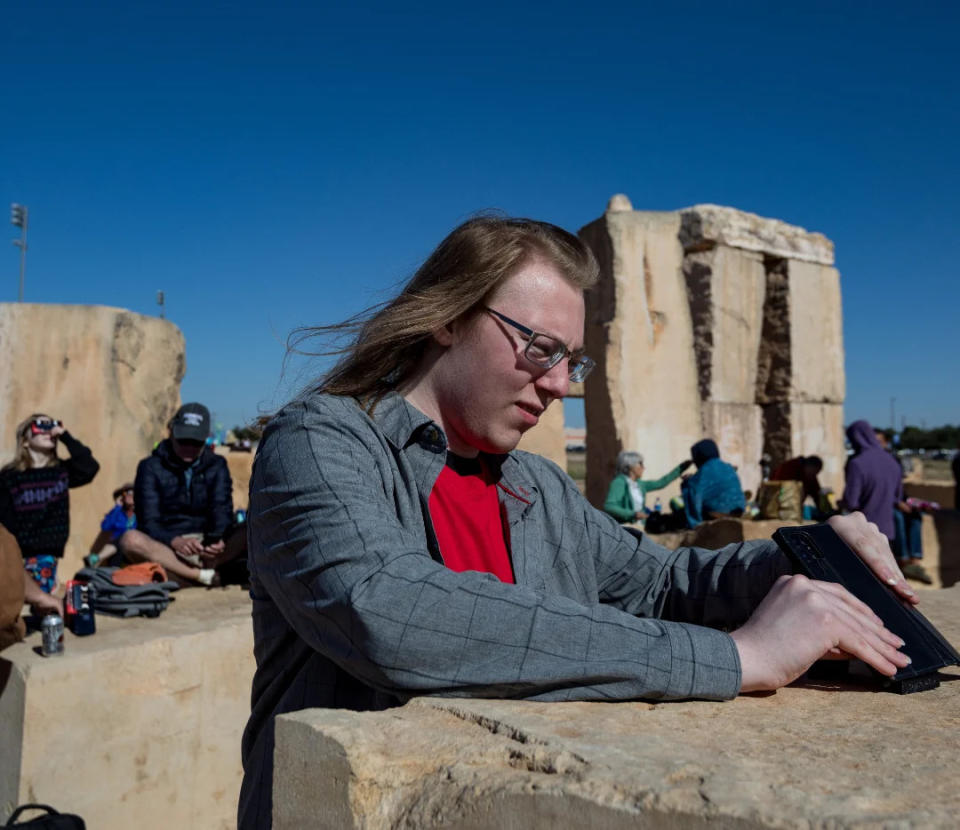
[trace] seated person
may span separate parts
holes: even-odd
[[[836,512],[830,502],[829,495],[831,491],[821,488],[818,477],[823,468],[823,461],[818,455],[796,457],[784,462],[775,468],[769,478],[774,481],[795,481],[803,483],[803,498],[812,500],[813,508],[804,507],[804,518],[822,520]]]
[[[744,494],[736,469],[728,463],[721,460],[717,444],[711,439],[704,439],[691,446],[692,459],[698,468],[698,472],[683,479],[682,491],[688,524],[692,528],[704,521],[723,515],[741,516],[746,506]]]
[[[136,527],[134,484],[129,482],[124,484],[113,492],[114,506],[105,516],[101,523],[101,530],[91,548],[91,552],[85,559],[87,566],[92,567],[108,563],[118,552],[118,542],[125,532]],[[122,554],[118,559],[122,561]]]
[[[170,576],[188,584],[198,583],[208,585],[220,584],[223,566],[245,553],[245,534],[233,524],[232,483],[226,460],[207,448],[206,441],[210,428],[209,410],[199,402],[182,405],[171,421],[169,438],[161,442],[150,456],[139,463],[134,487],[137,528],[126,531],[120,539],[120,551],[135,561],[149,560],[162,565]]]
[[[643,455],[634,451],[623,451],[618,454],[616,464],[617,474],[611,482],[603,508],[606,512],[621,522],[632,522],[641,520],[650,513],[645,504],[645,493],[662,489],[678,478],[693,462],[689,460],[682,462],[661,478],[649,480],[641,480],[645,468]]]

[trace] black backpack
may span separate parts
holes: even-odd
[[[113,567],[102,568],[83,568],[77,572],[76,578],[87,582],[91,589],[94,610],[98,613],[105,613],[122,617],[133,617],[137,616],[156,617],[173,601],[170,592],[180,588],[177,582],[150,583],[142,585],[116,585],[112,580],[112,574],[120,569]]]
[[[18,807],[8,820],[4,827],[16,830],[86,830],[85,822],[79,816],[72,814],[64,814],[47,805],[37,804],[26,804]],[[46,811],[45,815],[40,816],[17,823],[18,818],[23,811],[36,809]]]

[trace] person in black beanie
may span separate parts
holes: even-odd
[[[91,482],[100,468],[90,449],[68,433],[61,421],[41,413],[35,413],[20,423],[16,430],[17,456],[0,471],[0,522],[14,535],[21,549],[27,574],[48,594],[56,588],[57,563],[63,556],[69,533],[69,489]],[[69,458],[61,460],[56,453],[59,442],[69,451]]]

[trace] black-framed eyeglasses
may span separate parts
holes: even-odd
[[[565,358],[569,357],[568,371],[569,379],[573,382],[582,382],[596,365],[592,359],[583,354],[582,350],[571,351],[561,340],[544,333],[535,331],[524,325],[489,307],[484,307],[486,311],[520,332],[527,340],[523,352],[524,358],[534,365],[546,369],[550,369]]]

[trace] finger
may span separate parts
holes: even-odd
[[[899,668],[909,665],[911,661],[909,657],[901,652],[897,651],[868,632],[859,632],[850,628],[843,628],[837,645],[842,650],[854,657],[860,659],[883,674],[893,676]]]
[[[882,626],[882,620],[868,605],[854,595],[846,588],[838,583],[816,580],[812,580],[811,584],[819,590],[824,592],[840,600],[860,614]]]
[[[855,630],[861,629],[865,632],[871,633],[895,650],[901,648],[905,643],[903,639],[885,627],[881,619],[864,604],[842,587],[831,583],[818,583],[834,604],[832,610],[843,618],[846,624]]]
[[[844,627],[843,630],[847,636],[851,636],[864,643],[871,649],[881,655],[887,660],[901,667],[910,664],[910,658],[899,650],[904,645],[904,641],[888,629],[882,628],[878,631],[870,625],[864,625],[863,619],[848,607],[840,606],[835,610]],[[840,647],[846,650],[841,641]]]

